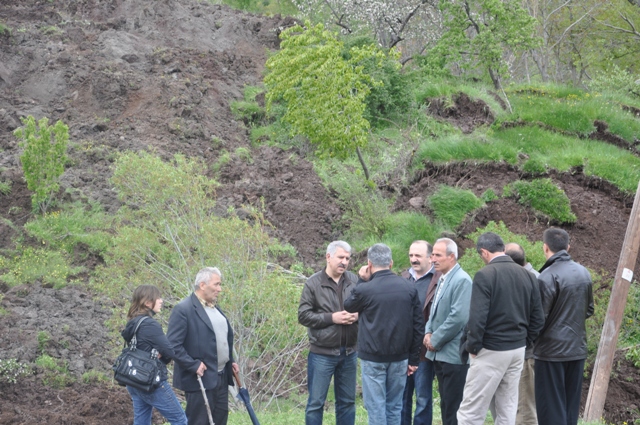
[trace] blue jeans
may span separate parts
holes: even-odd
[[[400,425],[401,420],[402,400],[406,379],[408,360],[395,362],[381,363],[363,360],[361,358],[362,382],[364,404],[368,414],[369,425]]]
[[[133,425],[151,425],[152,421],[152,410],[154,407],[173,425],[187,425],[187,418],[171,387],[165,379],[158,388],[154,392],[148,393],[129,386],[126,387],[132,399],[134,410],[134,420]]]
[[[353,425],[355,421],[355,403],[357,356],[355,352],[348,355],[343,347],[339,356],[315,354],[310,352],[308,356],[308,387],[309,397],[305,412],[305,425],[322,425],[324,404],[326,399],[332,376],[334,377],[336,425]]]
[[[435,375],[434,367],[432,361],[428,360],[420,362],[417,370],[410,376],[408,376],[404,392],[403,399],[402,416],[401,425],[432,425],[432,385]],[[415,415],[412,422],[413,393],[415,388],[416,398],[416,406]]]

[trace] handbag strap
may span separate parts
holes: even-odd
[[[137,349],[136,348],[137,343],[137,339],[136,334],[138,329],[140,325],[148,316],[143,316],[137,323],[135,328],[134,330],[134,334],[132,338],[129,343],[129,347],[133,350]]]

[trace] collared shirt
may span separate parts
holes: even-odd
[[[206,307],[215,308],[216,304],[215,303],[211,303],[206,301],[199,296],[198,295],[198,294],[194,292],[194,293],[198,299],[201,303],[203,307]]]
[[[417,276],[417,274],[415,270],[411,267],[408,270],[409,274],[410,274],[414,281],[417,281],[423,277],[430,273],[434,273],[434,266],[432,265],[430,269],[427,272],[420,276]]]
[[[444,286],[443,284],[447,277],[453,269],[456,266],[454,265],[447,273],[441,276],[437,284],[436,294],[435,294],[433,306],[437,305],[438,302],[443,291],[442,290]]]

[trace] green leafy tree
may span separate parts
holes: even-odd
[[[496,89],[502,89],[501,79],[509,72],[505,55],[509,52],[514,53],[528,50],[539,44],[540,40],[535,35],[536,22],[522,6],[520,0],[479,0],[473,2],[469,0],[442,1],[441,7],[445,16],[447,30],[441,39],[437,48],[439,52],[447,57],[449,62],[459,62],[462,66],[470,67],[483,66],[487,71]]]
[[[365,117],[366,99],[372,87],[378,84],[364,69],[361,61],[374,59],[380,64],[385,57],[384,53],[374,45],[353,46],[345,56],[343,43],[332,32],[325,30],[322,24],[313,26],[307,21],[304,27],[297,25],[284,31],[281,35],[281,50],[266,62],[268,73],[265,78],[267,109],[271,108],[274,102],[283,99],[287,107],[283,120],[291,125],[292,135],[303,134],[317,147],[317,154],[343,158],[356,151],[368,181],[369,173],[359,148],[367,144],[370,124]]]
[[[64,165],[67,160],[68,127],[62,121],[58,121],[52,126],[48,125],[49,120],[45,117],[37,122],[32,115],[22,119],[24,126],[14,131],[14,135],[22,140],[23,153],[20,158],[27,183],[28,189],[34,192],[32,196],[32,203],[34,210],[38,210],[45,214],[59,188],[59,179],[64,171]]]

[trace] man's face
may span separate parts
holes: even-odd
[[[442,274],[446,273],[454,267],[456,263],[455,257],[453,253],[449,255],[446,254],[446,244],[443,242],[437,242],[433,247],[433,251],[431,256],[431,260],[436,270],[441,272]]]
[[[217,300],[217,298],[222,289],[221,284],[221,278],[216,274],[212,274],[209,282],[200,284],[201,294],[201,298],[210,303],[215,303]]]
[[[327,270],[329,275],[334,276],[338,276],[343,274],[346,270],[348,266],[350,259],[350,253],[346,251],[342,248],[338,247],[334,255],[326,254],[327,264]]]
[[[424,275],[431,267],[431,261],[427,253],[427,246],[422,243],[417,244],[413,244],[410,246],[409,255],[411,266],[418,276]]]

